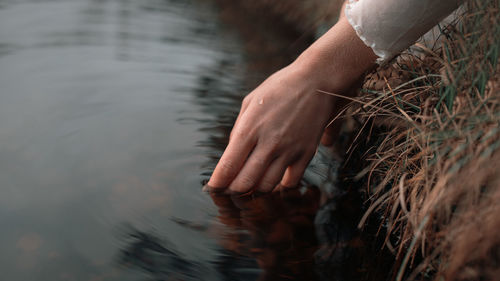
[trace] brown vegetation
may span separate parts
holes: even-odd
[[[390,64],[379,68],[367,76],[364,85],[349,112],[361,125],[353,132],[354,142],[348,150],[348,156],[354,153],[362,155],[367,166],[354,178],[366,184],[367,211],[358,226],[363,227],[369,217],[380,220],[379,235],[386,237],[385,245],[395,256],[392,280],[500,280],[500,166],[500,69],[499,64],[500,40],[499,3],[495,0],[475,0],[466,2],[464,13],[451,25],[442,29],[440,44],[432,47],[417,44]],[[266,0],[240,1],[217,0],[226,6],[244,10],[255,19],[255,15],[280,18],[285,25],[290,25],[304,34],[313,33],[324,23],[336,18],[341,1],[270,1]],[[269,37],[262,40],[249,40],[248,50],[261,51],[263,47],[274,51],[280,50],[269,45]],[[233,10],[222,10],[223,17],[233,15]]]
[[[499,2],[495,1],[479,1],[467,1],[466,11],[455,23],[442,31],[443,43],[432,49],[417,45],[417,51],[400,56],[393,64],[379,69],[367,77],[359,98],[354,102],[359,105],[353,113],[361,122],[361,128],[372,146],[371,150],[364,152],[369,166],[356,176],[366,181],[369,208],[360,224],[360,228],[368,216],[377,214],[381,222],[381,230],[387,234],[385,246],[394,253],[396,260],[393,278],[397,280],[498,280],[500,276],[500,158],[500,72],[498,55],[500,42]]]

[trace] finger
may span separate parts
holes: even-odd
[[[250,138],[236,137],[230,142],[218,163],[207,185],[214,191],[224,189],[228,187],[232,181],[237,175],[255,145],[255,141]]]
[[[249,157],[245,164],[239,173],[236,177],[231,183],[228,190],[232,193],[245,193],[251,191],[253,187],[257,184],[264,173],[268,167],[270,163],[270,153],[265,150],[261,149],[257,146]]]
[[[237,128],[237,126],[240,120],[242,115],[244,112],[242,109],[239,113],[233,126],[233,128],[230,133],[229,138],[230,142],[232,140],[234,133],[234,128]]]
[[[305,170],[312,156],[310,157],[304,157],[299,160],[290,166],[286,171],[281,181],[280,185],[284,187],[294,187],[298,185],[299,185],[300,181],[302,178]]]
[[[324,130],[324,132],[321,138],[321,144],[328,146],[332,145],[334,141],[337,137],[339,133],[340,129],[340,122],[334,122]]]
[[[348,99],[338,99],[336,102],[334,111],[333,112],[332,116],[334,116],[333,122],[326,127],[322,136],[321,140],[321,144],[328,146],[332,145],[335,139],[337,138],[340,131],[342,122],[340,122],[339,118],[345,113],[346,107],[345,107],[348,103]]]
[[[233,126],[233,128],[237,128],[237,126],[239,122],[241,119],[241,117],[245,112],[248,107],[248,102],[243,102],[239,113]],[[230,141],[233,136],[234,132],[234,130],[232,130],[229,137]]]
[[[269,167],[260,181],[256,186],[256,191],[266,193],[272,191],[280,181],[283,177],[288,165],[284,158],[279,158],[274,160]]]

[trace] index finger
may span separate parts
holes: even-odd
[[[219,161],[207,185],[212,190],[222,190],[228,187],[231,182],[238,174],[256,143],[256,141],[241,134],[236,133],[234,137],[230,141],[227,147]]]

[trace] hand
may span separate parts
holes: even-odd
[[[344,92],[372,65],[376,57],[370,48],[361,41],[344,17],[335,26],[302,54],[294,63],[272,75],[244,99],[241,110],[231,133],[229,144],[216,167],[208,185],[211,190],[224,190],[230,193],[246,193],[251,191],[268,192],[277,189],[278,184],[285,187],[297,185],[316,150],[325,127],[334,115],[336,99],[332,96],[316,91],[320,89],[338,93]]]
[[[244,99],[241,110],[231,134],[229,143],[213,174],[208,185],[213,188],[222,188],[229,187],[229,191],[235,193],[245,193],[251,190],[266,192],[272,191],[280,181],[282,186],[294,186],[298,184],[304,171],[315,152],[324,129],[331,117],[335,104],[335,100],[332,96],[316,92],[316,86],[313,79],[292,64],[276,73],[270,77]]]

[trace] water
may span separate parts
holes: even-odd
[[[343,223],[331,218],[319,223],[317,213],[325,199],[317,187],[249,200],[208,195],[201,191],[202,182],[208,178],[223,149],[243,96],[269,74],[290,62],[311,39],[279,24],[269,24],[269,19],[248,15],[232,3],[223,4],[200,0],[26,0],[22,1],[4,0],[0,2],[0,200],[0,280],[326,280],[334,276],[340,280],[357,270],[355,265],[342,269],[342,264],[353,261],[352,255],[332,255],[330,239],[341,250],[344,242],[359,239],[354,229],[355,219]],[[338,208],[331,204],[324,211],[328,219]],[[330,270],[321,270],[318,260],[323,260]],[[334,225],[333,234],[320,225]]]

